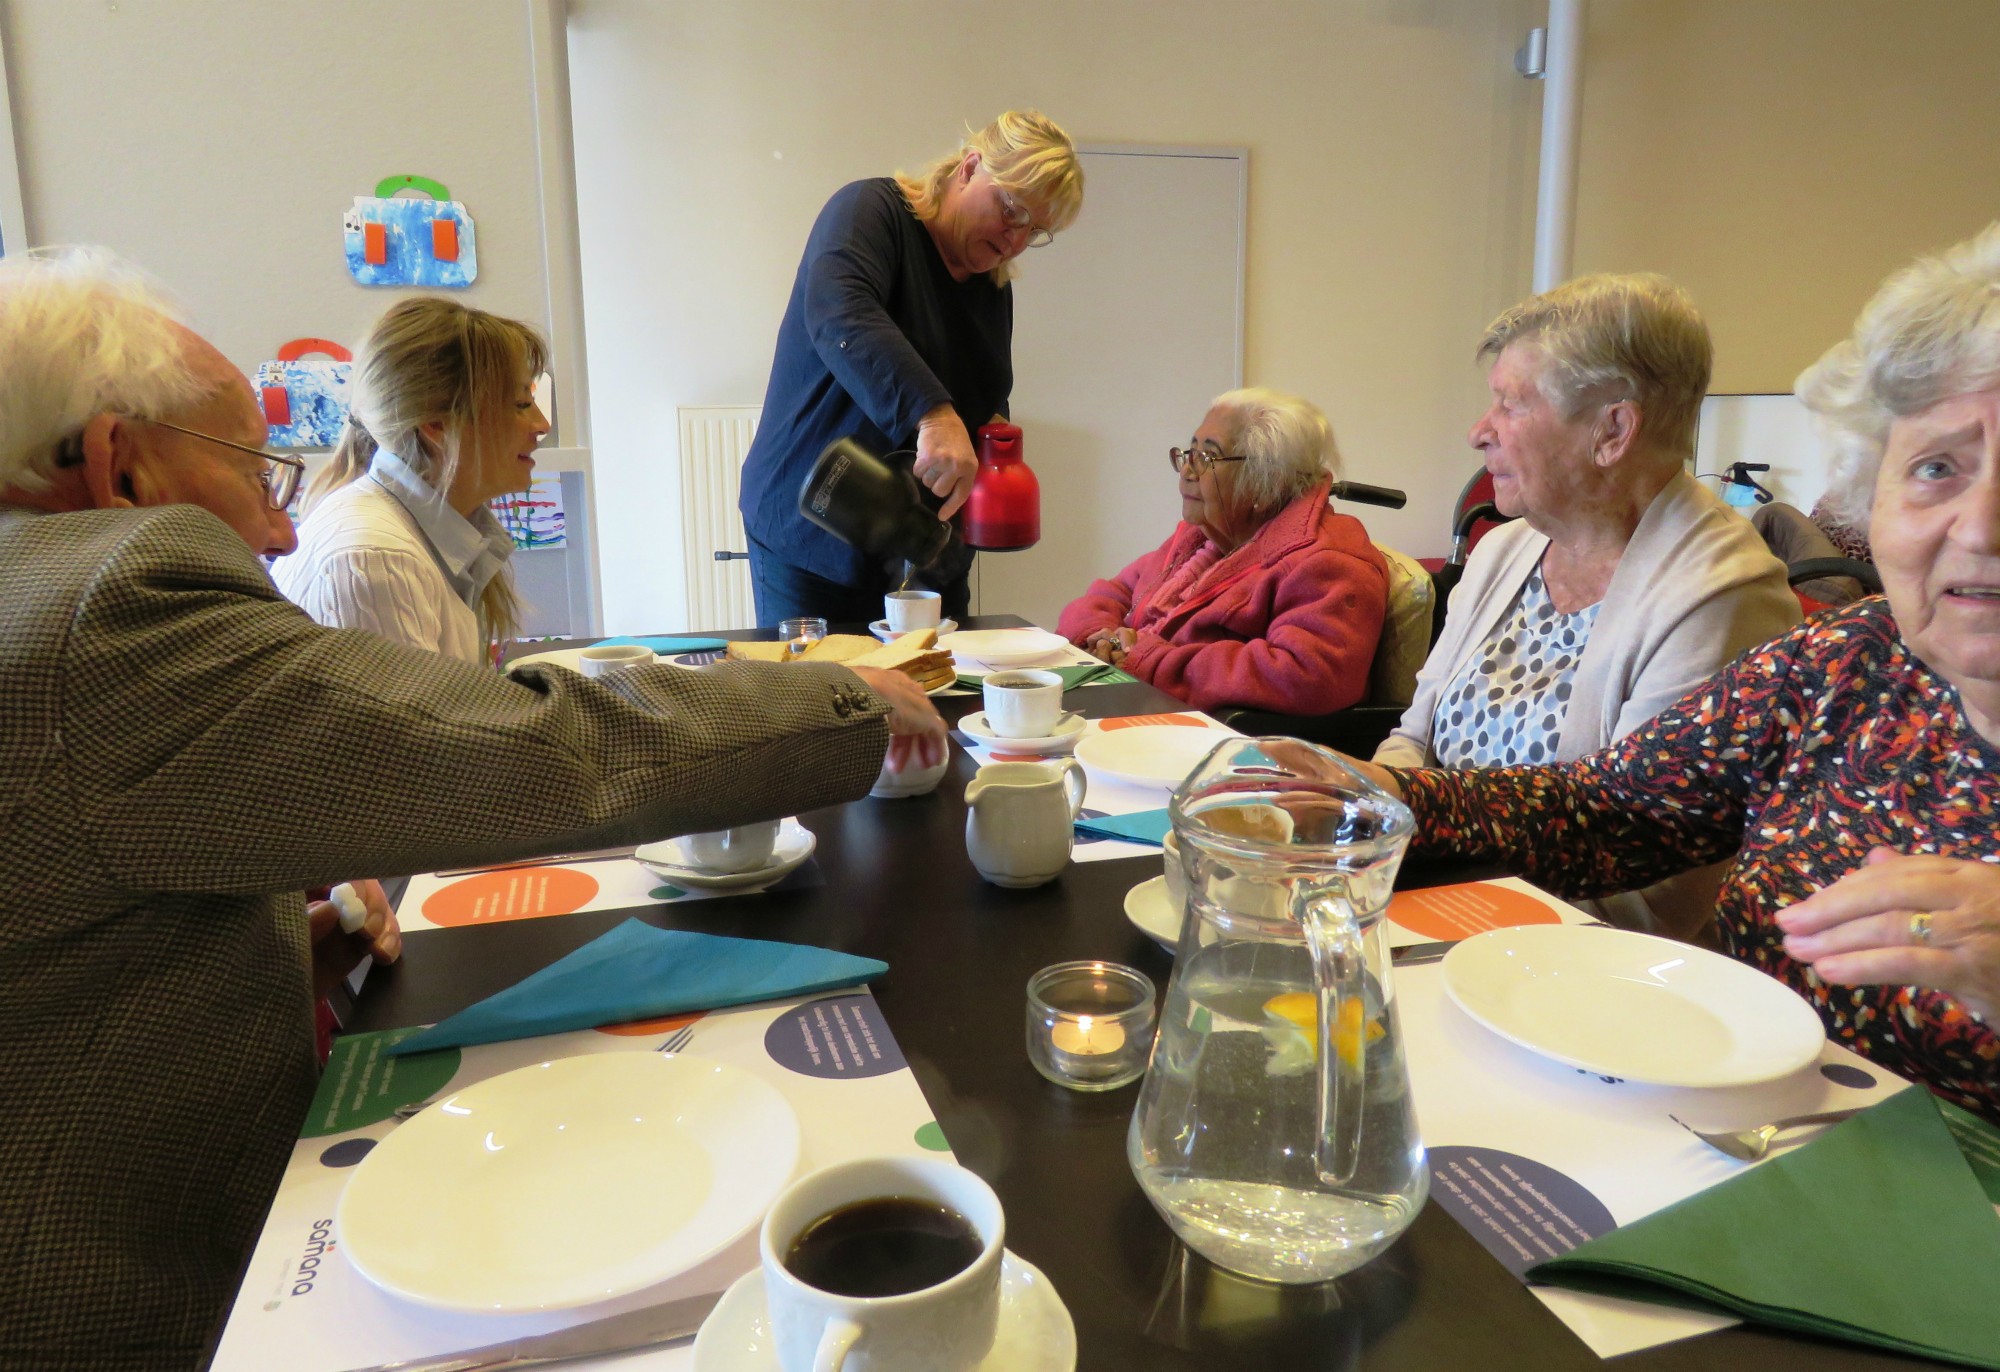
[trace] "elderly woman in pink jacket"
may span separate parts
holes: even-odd
[[[1182,520],[1163,544],[1108,580],[1098,580],[1060,615],[1059,632],[1088,651],[1198,708],[1232,705],[1296,714],[1321,714],[1354,705],[1364,696],[1387,605],[1387,568],[1359,520],[1332,510],[1328,494],[1340,462],[1329,423],[1317,406],[1293,396],[1255,387],[1230,392],[1216,399],[1187,448],[1169,450],[1182,501]]]

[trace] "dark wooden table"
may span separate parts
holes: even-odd
[[[372,973],[355,1028],[378,1029],[435,1021],[506,987],[635,915],[661,927],[816,944],[884,960],[891,968],[873,990],[958,1159],[993,1184],[1007,1210],[1009,1246],[1048,1273],[1076,1319],[1080,1372],[1161,1372],[1166,1369],[1594,1369],[1604,1365],[1434,1204],[1381,1259],[1338,1281],[1308,1288],[1278,1288],[1224,1274],[1176,1243],[1141,1193],[1125,1161],[1125,1135],[1138,1087],[1086,1096],[1043,1081],[1024,1055],[1024,986],[1033,971],[1062,960],[1103,957],[1140,967],[1164,990],[1172,959],[1124,919],[1124,892],[1158,870],[1157,858],[1073,863],[1059,880],[1033,891],[1000,890],[979,878],[965,853],[963,791],[975,767],[955,746],[951,772],[929,797],[857,802],[800,816],[816,834],[824,884],[806,889],[408,934],[402,964]],[[1733,1329],[1619,1358],[1620,1372],[1714,1369],[1855,1369],[1915,1365],[1912,1361],[1788,1335]],[[1081,688],[1066,703],[1095,718],[1183,708],[1146,685]],[[976,695],[939,699],[948,719],[979,707]],[[1460,876],[1410,866],[1404,886]]]

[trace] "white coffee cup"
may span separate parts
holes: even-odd
[[[684,835],[680,841],[691,865],[700,870],[718,873],[737,873],[753,871],[770,864],[781,823],[778,819],[721,830]]]
[[[1163,866],[1167,898],[1177,920],[1184,917],[1187,899],[1187,889],[1177,836],[1170,829],[1162,840]]]
[[[997,1331],[1005,1232],[1002,1207],[990,1187],[972,1172],[939,1158],[880,1157],[826,1167],[794,1183],[777,1198],[762,1223],[759,1246],[773,1341],[783,1372],[838,1372],[846,1366],[873,1372],[970,1372],[989,1354]],[[970,1266],[938,1283],[900,1296],[846,1297],[808,1285],[785,1266],[785,1259],[797,1237],[817,1219],[857,1202],[887,1198],[912,1198],[940,1204],[970,1222],[982,1245]]]
[[[903,633],[937,627],[941,622],[941,594],[930,589],[889,592],[884,599],[886,623],[892,632]]]
[[[1052,670],[1022,669],[992,673],[984,678],[983,693],[984,710],[988,726],[995,735],[1005,738],[1045,738],[1053,733],[1062,714],[1063,679]]]
[[[581,649],[579,656],[582,673],[587,677],[601,677],[639,666],[653,664],[655,656],[650,649],[638,644],[621,645],[599,645]]]

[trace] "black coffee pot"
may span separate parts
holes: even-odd
[[[799,488],[798,509],[803,517],[865,553],[880,560],[902,560],[922,569],[935,562],[950,540],[950,526],[938,519],[938,506],[917,480],[910,462],[894,459],[914,456],[906,451],[880,458],[851,435],[829,442]]]

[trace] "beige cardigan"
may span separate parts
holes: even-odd
[[[1800,619],[1800,604],[1788,588],[1784,569],[1749,523],[1684,471],[1673,478],[1646,509],[1609,584],[1577,669],[1556,757],[1562,763],[1596,752],[1629,733],[1745,651],[1777,636]],[[1399,767],[1433,767],[1432,725],[1440,695],[1493,636],[1551,540],[1518,519],[1482,538],[1451,597],[1445,627],[1419,675],[1414,699],[1398,727],[1373,755],[1376,762]],[[1695,936],[1713,917],[1713,898],[1722,870],[1719,866],[1685,874],[1641,891],[1586,902],[1615,924],[1687,938]]]

